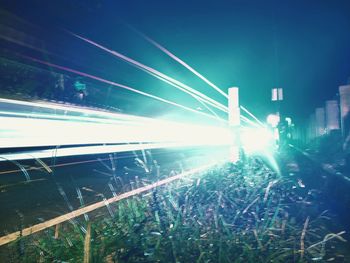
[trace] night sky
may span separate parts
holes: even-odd
[[[46,56],[53,62],[65,65],[172,99],[178,100],[187,105],[195,103],[181,94],[172,87],[153,78],[68,34],[65,30],[74,32],[153,67],[207,94],[225,104],[223,97],[144,40],[133,30],[136,29],[164,46],[225,91],[230,86],[240,86],[241,103],[263,119],[273,108],[270,102],[270,90],[274,87],[284,87],[285,102],[284,113],[300,120],[307,118],[316,106],[321,106],[325,100],[335,98],[339,85],[347,84],[350,73],[350,1],[189,1],[132,1],[73,0],[47,1],[0,1],[2,10],[23,19],[21,23],[15,23],[12,16],[1,17],[1,23],[16,28],[27,35],[43,41],[46,50],[51,52]],[[145,112],[154,110],[154,106],[140,100]],[[17,44],[9,48],[14,52],[20,49]],[[2,39],[0,43],[8,49],[8,43]],[[37,51],[36,56],[44,56]]]

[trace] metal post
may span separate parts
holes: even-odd
[[[239,141],[240,117],[239,96],[239,91],[238,87],[232,87],[228,89],[228,112],[229,126],[232,132],[234,137],[234,141],[231,146],[230,151],[230,160],[234,163],[238,161],[239,159],[240,145]]]

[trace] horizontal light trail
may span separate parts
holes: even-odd
[[[0,129],[0,148],[33,147],[64,145],[94,144],[113,143],[124,143],[144,141],[156,141],[155,135],[153,137],[149,129],[145,133],[137,132],[143,125],[127,124],[110,124],[86,122],[70,120],[70,121],[50,119],[25,118],[17,117],[0,117],[0,121],[2,125]]]
[[[226,98],[229,96],[218,87],[189,65],[178,57],[172,53],[167,49],[152,39],[140,32],[134,29],[134,30],[146,40],[167,55],[189,70],[190,71],[205,82],[210,86],[217,91]]]
[[[219,162],[213,162],[209,164],[189,170],[180,174],[163,179],[149,185],[144,186],[130,191],[116,196],[73,211],[71,212],[41,223],[4,236],[0,237],[0,246],[4,245],[16,240],[20,237],[28,236],[64,222],[93,211],[97,209],[105,207],[105,206],[131,197],[137,195],[147,192],[155,188],[166,185],[173,182],[198,173],[204,172],[224,162],[223,160]]]
[[[38,158],[47,158],[57,155],[57,157],[131,151],[147,149],[201,146],[200,147],[230,145],[234,141],[231,132],[228,128],[204,125],[194,125],[116,113],[112,113],[81,108],[71,107],[50,103],[42,103],[8,100],[2,99],[0,106],[12,104],[12,108],[18,108],[20,112],[0,111],[0,121],[2,125],[0,129],[0,148],[16,148],[35,147],[70,146],[57,149],[45,150],[30,152],[21,152],[14,154],[0,155],[5,160],[18,160]],[[241,115],[241,120],[254,127],[259,127],[256,123]],[[28,111],[37,108],[48,113],[33,113]],[[79,116],[71,115],[72,113],[81,115]],[[101,144],[110,144],[105,147]],[[55,113],[50,114],[50,110]]]
[[[105,158],[101,159],[95,159],[82,161],[70,162],[57,164],[51,165],[45,165],[50,168],[63,167],[73,165],[83,164],[99,162],[100,161],[110,161],[111,159],[109,158]],[[14,170],[10,170],[0,171],[0,175],[13,173],[17,173],[23,171],[20,169],[12,169]],[[25,167],[26,171],[45,170],[46,170],[46,168],[42,166],[38,167]],[[112,158],[112,161],[113,160],[118,159],[120,158]]]
[[[201,146],[227,145],[231,143],[232,137],[228,128],[205,125],[196,125],[155,119],[123,114],[98,111],[83,108],[71,107],[49,103],[40,103],[10,100],[0,100],[0,107],[4,107],[0,114],[0,148],[18,148],[23,151],[25,147],[40,147],[69,146],[56,149],[26,152],[20,152],[15,154],[4,154],[0,155],[5,160],[18,160],[38,158],[48,158],[56,155],[59,157],[77,155],[132,151],[147,149]],[[13,108],[18,108],[19,112],[12,112]],[[29,112],[41,109],[39,113]]]
[[[156,75],[160,76],[160,77],[169,81],[176,84],[178,86],[182,87],[185,92],[192,96],[194,94],[202,98],[206,103],[210,103],[213,106],[225,112],[227,111],[227,107],[198,91],[162,73],[133,59],[130,58],[118,52],[109,49],[93,41],[73,33],[71,33],[71,34],[80,39],[113,55],[139,68],[141,68]]]
[[[12,112],[4,111],[0,111],[0,116],[7,117],[21,117],[39,119],[61,120],[65,121],[86,122],[91,122],[95,123],[112,124],[137,124],[137,122],[124,119],[122,120],[104,119],[100,118],[84,117],[77,116],[57,115],[50,114],[32,113]]]
[[[59,69],[76,74],[82,76],[104,83],[117,87],[128,90],[153,99],[169,104],[188,111],[208,117],[217,120],[215,117],[206,113],[198,111],[189,107],[179,104],[151,94],[132,88],[128,86],[111,81],[102,78],[86,73],[75,70],[64,66],[58,65],[45,61],[35,58],[23,55],[22,56],[22,57],[29,59],[35,62],[39,63]]]
[[[26,152],[21,152],[14,154],[0,155],[5,160],[20,160],[38,158],[60,157],[67,156],[131,151],[147,149],[183,147],[231,145],[233,141],[232,135],[229,129],[212,126],[187,124],[123,114],[106,112],[74,107],[74,108],[57,104],[19,101],[2,99],[0,105],[12,105],[12,108],[19,108],[22,112],[0,111],[0,120],[2,124],[0,130],[0,148],[51,147],[56,145],[69,147],[56,149]],[[241,115],[242,120],[252,126],[258,127],[258,125]],[[37,108],[48,113],[33,113],[27,111],[36,109]],[[93,145],[89,146],[71,147],[75,145]],[[112,144],[106,146],[98,144]],[[82,114],[78,116],[70,114]],[[49,110],[54,111],[51,115]]]
[[[131,124],[127,123],[118,124],[86,122],[70,120],[70,121],[65,120],[45,119],[0,116],[0,123],[2,123],[0,130],[0,148],[34,147],[64,145],[108,144],[123,143],[137,143],[141,142],[150,143],[160,143],[169,142],[201,144],[226,144],[230,139],[228,129],[213,126],[197,125],[174,123],[166,121],[155,121],[136,123]]]
[[[165,148],[178,148],[201,147],[206,146],[201,143],[196,144],[194,143],[136,143],[134,144],[108,145],[82,146],[75,147],[57,148],[50,149],[44,150],[36,150],[20,152],[18,153],[0,154],[0,162],[10,161],[17,160],[15,161],[24,160],[37,159],[65,157],[69,156],[99,154],[114,153],[119,153],[142,150],[146,150]],[[208,147],[213,145],[207,144]]]
[[[115,113],[99,110],[95,110],[69,105],[65,105],[49,102],[33,102],[14,100],[0,98],[0,109],[12,108],[17,110],[17,112],[9,111],[0,111],[0,116],[14,116],[30,118],[42,118],[60,120],[73,120],[85,122],[95,122],[107,124],[112,123],[120,124],[124,122],[128,122],[128,124],[144,122],[150,124],[152,123],[157,124],[161,121],[163,125],[166,121],[151,118],[125,114]],[[224,124],[228,121],[218,117],[215,113],[215,118]],[[35,113],[31,112],[36,108],[40,111],[46,111],[46,113]],[[81,116],[74,116],[78,114]],[[168,123],[174,123],[173,121]]]
[[[134,122],[145,122],[156,121],[156,119],[127,114],[111,112],[83,107],[75,105],[67,104],[60,104],[51,102],[41,101],[37,102],[29,101],[25,101],[9,99],[0,98],[0,108],[2,108],[4,112],[11,112],[11,108],[18,110],[18,113],[25,113],[31,114],[34,110],[43,111],[47,111],[47,114],[51,113],[53,114],[49,116],[54,116],[63,118],[65,116],[69,116],[76,117],[72,114],[79,114],[80,117],[90,117],[107,119],[115,121],[116,120],[120,120]]]

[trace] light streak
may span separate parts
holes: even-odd
[[[198,77],[208,84],[210,86],[217,91],[226,98],[229,96],[213,83],[206,78],[201,74],[178,57],[172,53],[167,49],[149,37],[140,32],[135,29],[132,29],[136,32],[143,37],[143,38],[156,47],[164,53],[173,59],[186,68],[193,73]]]
[[[138,123],[134,121],[122,120],[104,119],[100,118],[84,117],[76,116],[60,115],[46,114],[36,113],[32,113],[14,112],[0,111],[0,116],[13,117],[11,116],[17,117],[21,117],[38,119],[42,119],[59,120],[66,121],[87,122],[99,123],[108,124],[126,124],[124,123],[133,124],[137,125],[136,124]]]
[[[239,107],[244,111],[250,116],[260,125],[263,127],[265,127],[267,126],[263,124],[265,123],[263,123],[253,114],[244,107],[242,106]]]
[[[131,27],[131,28],[146,40],[167,55],[173,59],[193,73],[221,94],[226,98],[229,96],[225,93],[218,87],[189,65],[178,57],[172,53],[167,49],[149,37],[135,29]],[[266,126],[258,119],[258,118],[245,108],[245,107],[241,106],[240,108],[244,111],[250,116],[257,122],[264,127]],[[243,120],[248,122],[247,118],[243,118],[245,119]],[[249,122],[251,124],[255,126],[252,122]],[[214,114],[217,116],[215,113]]]
[[[29,147],[64,145],[104,144],[123,143],[155,142],[159,143],[166,142],[193,142],[193,144],[203,143],[204,145],[208,144],[223,144],[229,140],[228,129],[210,126],[184,124],[165,122],[160,121],[155,123],[154,122],[134,124],[110,124],[83,122],[55,120],[51,119],[17,118],[19,117],[0,117],[0,122],[2,123],[0,139],[0,148]]]
[[[63,118],[68,115],[75,117],[71,114],[79,114],[85,118],[88,116],[92,116],[105,119],[104,120],[114,121],[119,120],[134,122],[136,121],[139,122],[150,121],[155,119],[150,118],[127,114],[118,113],[81,107],[74,105],[58,104],[56,103],[40,101],[41,102],[24,101],[8,99],[0,98],[0,103],[4,111],[8,108],[12,108],[16,109],[18,114],[28,112],[28,114],[32,114],[33,109],[39,109],[42,111],[48,111],[48,113],[52,112],[52,118]],[[11,111],[6,111],[7,114]]]
[[[51,165],[45,165],[50,168],[63,167],[73,165],[84,164],[88,163],[92,163],[109,160],[109,158],[105,158],[101,159],[95,159],[83,161],[71,162],[64,163]],[[23,171],[20,169],[16,169],[12,170],[1,171],[0,174],[0,175],[5,174],[13,173],[17,173]],[[24,168],[28,171],[41,170],[45,169],[45,167],[28,167]],[[113,158],[113,160],[116,159],[118,158]],[[33,181],[32,179],[31,182]]]
[[[218,108],[218,106],[207,100],[202,98],[195,94],[189,92],[185,89],[179,85],[169,80],[168,79],[149,71],[145,70],[145,69],[138,66],[134,65],[136,67],[150,75],[172,86],[188,94],[194,98],[200,103],[206,107],[210,112],[212,112],[208,106],[206,104],[210,105],[224,112],[227,112],[227,109],[223,108],[222,109]],[[213,115],[216,116],[216,114]]]
[[[132,88],[128,86],[111,81],[86,73],[63,66],[54,64],[52,63],[28,56],[22,55],[23,57],[39,63],[53,67],[59,69],[76,74],[82,76],[104,83],[117,87],[128,90],[159,101],[175,106],[179,108],[193,112],[207,117],[216,119],[215,116],[210,115],[203,112],[198,111],[189,107],[179,104],[151,94]]]
[[[73,33],[71,33],[71,34],[80,39],[113,55],[139,68],[141,68],[148,72],[150,72],[161,77],[162,78],[174,83],[182,88],[181,90],[187,93],[192,96],[194,94],[202,98],[204,102],[209,104],[225,112],[227,112],[227,107],[198,91],[162,73],[148,66],[141,63],[122,54],[113,50],[107,48],[93,41]]]
[[[15,160],[6,158],[6,156],[0,156],[0,161],[9,161],[18,167],[24,175],[26,179],[27,182],[30,181],[30,177],[29,174],[23,166],[16,161]]]
[[[202,147],[206,145],[199,143],[145,143],[141,144],[131,144],[109,145],[84,146],[72,147],[60,148],[56,148],[44,150],[37,150],[24,152],[3,154],[0,155],[0,162],[4,161],[23,160],[27,160],[36,158],[41,159],[45,158],[62,157],[81,155],[101,154],[112,153],[118,153],[134,151],[148,149],[146,150],[165,148],[182,148]],[[209,142],[206,146],[213,146]]]
[[[86,109],[75,108],[54,104],[39,103],[8,100],[0,100],[3,104],[4,110],[0,112],[0,121],[2,125],[0,129],[0,148],[48,147],[57,146],[69,146],[63,148],[13,154],[4,154],[0,156],[10,160],[41,158],[47,158],[57,155],[57,157],[77,155],[132,151],[148,149],[201,146],[228,145],[232,141],[232,136],[227,128],[205,125],[198,125],[182,123],[123,114],[103,112]],[[37,107],[46,113],[32,113],[33,108]],[[20,112],[6,111],[6,107],[11,110],[17,106]],[[71,147],[77,145],[85,145],[82,147]],[[71,115],[78,113],[82,116]],[[54,111],[53,115],[50,111]]]
[[[226,98],[229,96],[225,93],[218,87],[189,65],[178,57],[172,53],[167,49],[152,39],[129,25],[128,25],[131,29],[137,33],[150,43],[156,47],[164,53],[173,59],[193,73],[221,94]],[[244,111],[262,126],[265,127],[265,126],[258,118],[245,108],[245,107],[241,106],[241,109]]]
[[[217,120],[227,122],[221,118],[207,105],[203,99],[198,96],[194,94],[192,94],[193,99],[194,98],[202,105],[211,113],[213,114],[213,115]],[[183,90],[183,89],[174,83],[171,82],[159,76],[152,73],[148,73],[155,77],[181,90]]]
[[[167,55],[173,59],[193,73],[221,94],[226,98],[229,96],[225,93],[218,87],[189,65],[178,57],[172,53],[167,49],[152,39],[129,25],[130,28],[136,32],[146,40]],[[250,116],[258,123],[264,127],[266,126],[254,115],[244,107],[240,105],[240,108],[244,111]],[[246,120],[248,119],[243,119]]]
[[[240,118],[241,116],[241,120],[252,126],[258,128],[262,128],[255,122],[254,122],[246,117],[241,115]]]

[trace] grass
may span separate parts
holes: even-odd
[[[237,165],[227,165],[213,169],[203,174],[191,177],[154,190],[146,194],[130,198],[111,205],[112,215],[106,210],[94,215],[91,226],[90,255],[91,262],[246,262],[302,262],[336,260],[341,263],[342,257],[336,250],[336,242],[345,241],[340,234],[332,234],[326,227],[326,222],[331,219],[326,212],[319,211],[316,193],[301,187],[293,177],[279,177],[262,162],[257,159],[250,159],[246,163]],[[55,228],[47,230],[39,234],[24,238],[8,246],[12,256],[9,262],[83,262],[86,230],[89,223],[82,219],[61,225],[59,237],[55,239]],[[129,187],[140,187],[146,182],[137,178]],[[153,177],[157,180],[157,172],[154,172]]]

